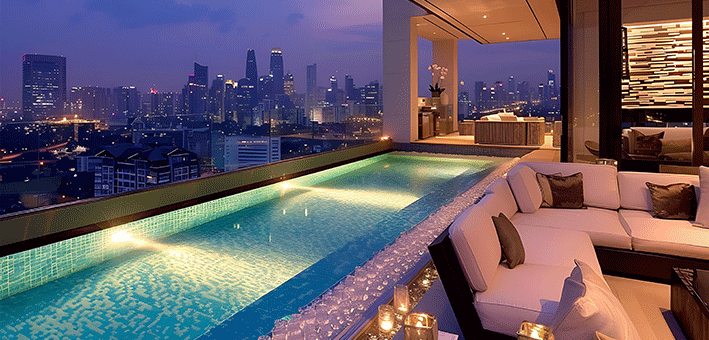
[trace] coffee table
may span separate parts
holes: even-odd
[[[676,268],[673,268],[671,282],[671,310],[685,335],[688,339],[703,340],[709,340],[709,307],[706,302],[709,302],[709,270]]]

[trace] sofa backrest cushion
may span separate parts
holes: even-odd
[[[694,175],[672,174],[660,173],[630,172],[622,171],[618,173],[618,183],[620,194],[620,202],[621,208],[625,209],[642,210],[652,212],[653,206],[650,191],[646,185],[647,181],[654,184],[665,185],[680,183],[687,183],[695,186],[698,202],[701,198],[699,192],[699,177]]]
[[[549,175],[559,173],[564,176],[568,176],[579,172],[583,173],[584,205],[589,206],[617,210],[620,206],[620,200],[618,188],[617,170],[614,166],[608,165],[585,164],[579,163],[536,162],[522,162],[517,165],[524,165],[529,167],[534,171]]]
[[[520,163],[508,171],[507,176],[507,180],[512,191],[520,211],[524,213],[532,213],[538,210],[542,202],[542,195],[536,177],[536,172],[528,166]]]
[[[467,209],[456,218],[449,228],[450,237],[469,285],[474,291],[486,291],[491,283],[498,268],[501,257],[501,248],[496,229],[493,223],[491,216],[484,207],[477,204]]]
[[[504,178],[497,178],[485,189],[485,195],[495,195],[495,198],[487,209],[491,216],[497,216],[502,213],[511,218],[518,210],[515,198],[506,179]]]

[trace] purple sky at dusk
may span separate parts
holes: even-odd
[[[335,74],[343,87],[345,74],[352,74],[356,86],[363,86],[373,80],[382,80],[382,0],[271,0],[251,1],[235,0],[0,0],[0,96],[9,100],[21,100],[21,55],[33,53],[67,56],[67,87],[90,85],[104,87],[134,85],[144,93],[152,86],[160,91],[180,91],[191,73],[193,61],[209,66],[210,82],[218,73],[236,81],[244,77],[246,50],[252,47],[256,52],[259,75],[268,74],[270,49],[278,46],[283,52],[285,70],[293,72],[297,93],[305,92],[306,64],[318,63],[318,86],[327,86],[329,76]],[[472,41],[461,41],[459,45],[460,80],[465,81],[469,91],[476,80],[486,81],[505,80],[513,73],[517,80],[528,80],[532,85],[544,81],[547,69],[559,70],[559,51],[558,40],[492,45],[480,45]],[[422,47],[420,64],[430,63],[430,52]]]

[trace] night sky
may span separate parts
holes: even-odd
[[[270,50],[276,46],[283,51],[285,71],[293,72],[297,93],[305,92],[306,64],[318,63],[318,86],[327,86],[329,76],[335,74],[344,88],[344,74],[352,74],[356,86],[363,86],[373,80],[382,81],[382,0],[250,0],[119,0],[0,0],[0,97],[13,101],[21,99],[21,55],[33,53],[67,56],[67,85],[109,87],[134,85],[144,93],[152,87],[160,91],[180,91],[191,73],[193,61],[209,66],[210,85],[217,73],[235,81],[244,77],[246,50],[252,47],[256,52],[259,75],[268,74]],[[526,80],[533,84],[545,81],[547,68],[559,72],[559,41],[548,41],[486,45],[480,45],[472,41],[461,41],[459,45],[460,80],[466,83],[465,89],[470,90],[477,79],[489,84],[496,80],[505,81],[513,73],[517,81]],[[430,61],[430,52],[423,43],[419,53],[422,70]],[[421,88],[427,84],[427,72],[421,72]]]

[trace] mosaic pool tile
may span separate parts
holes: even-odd
[[[376,242],[358,242],[366,235],[395,238],[413,223],[418,223],[442,204],[440,192],[452,180],[450,186],[460,185],[459,176],[474,178],[471,168],[482,170],[495,164],[485,161],[447,162],[437,159],[412,159],[405,156],[384,155],[288,181],[292,188],[284,191],[280,185],[273,185],[188,208],[138,221],[44,247],[0,258],[0,310],[0,338],[25,336],[29,338],[166,338],[194,338],[252,303],[352,242],[375,247],[368,252],[352,253],[350,263],[338,256],[339,271],[347,272],[383,245]],[[300,299],[312,298],[320,293],[319,288],[300,287],[307,291],[298,295]],[[129,232],[133,241],[114,243],[118,231]],[[409,210],[412,205],[418,205],[429,212]],[[135,245],[139,241],[144,243],[139,250]]]

